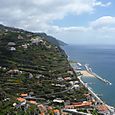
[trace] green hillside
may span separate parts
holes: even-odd
[[[16,98],[20,97],[21,92],[22,93],[26,93],[28,94],[32,92],[36,98],[42,98],[43,103],[39,100],[38,102],[42,104],[48,102],[50,106],[51,104],[53,99],[56,98],[61,98],[65,100],[71,100],[74,98],[80,99],[83,98],[83,93],[87,90],[83,89],[83,88],[77,91],[74,91],[74,95],[73,96],[73,92],[66,92],[67,88],[71,87],[70,86],[69,82],[63,79],[69,77],[73,80],[77,79],[76,78],[76,74],[75,76],[74,71],[72,74],[68,71],[73,71],[69,64],[65,52],[58,46],[52,43],[51,43],[44,37],[35,33],[28,32],[23,30],[7,27],[0,25],[0,110],[2,114],[6,114],[7,113],[12,114],[13,111],[15,113],[19,110],[17,110],[13,107],[13,103],[17,103]]]

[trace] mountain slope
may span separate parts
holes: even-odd
[[[1,114],[7,114],[7,113],[11,115],[16,112],[21,110],[20,109],[16,107],[18,106],[12,107],[13,103],[17,103],[15,105],[22,104],[21,102],[17,101],[21,94],[30,94],[34,95],[34,97],[41,99],[41,97],[43,102],[40,102],[42,101],[36,99],[36,102],[41,104],[48,103],[48,105],[53,105],[51,101],[55,98],[61,98],[65,100],[72,100],[73,98],[82,98],[84,89],[80,89],[78,92],[74,90],[74,96],[73,94],[73,93],[68,93],[67,90],[70,86],[70,83],[67,81],[63,79],[68,78],[72,80],[78,79],[76,77],[76,76],[68,62],[67,57],[64,51],[58,46],[54,44],[49,42],[45,36],[42,36],[37,33],[28,32],[23,30],[7,27],[0,25],[0,110]],[[27,103],[31,106],[30,102],[28,100]],[[79,96],[75,94],[78,94],[79,91]],[[4,100],[9,100],[7,101]]]
[[[41,37],[42,37],[47,40],[51,43],[55,45],[59,46],[68,45],[62,41],[55,38],[46,34],[47,33],[33,33],[35,34]],[[11,31],[16,31],[27,32],[29,31],[24,31],[26,30],[16,28],[10,27],[5,26],[0,24],[0,29],[3,30],[1,29],[6,30],[4,29],[8,30],[7,29]],[[31,33],[31,32],[30,31],[30,33]]]
[[[57,46],[61,46],[68,45],[62,41],[55,38],[44,33],[38,33],[39,36],[43,37],[51,43],[57,45]]]

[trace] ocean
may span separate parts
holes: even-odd
[[[112,85],[108,85],[99,80],[95,78],[88,77],[84,77],[82,78],[84,82],[87,82],[94,92],[99,95],[102,100],[108,104],[112,106],[115,106],[115,45],[67,45],[63,47],[63,48],[68,56],[68,57],[70,60],[74,60],[81,63],[82,64],[89,64],[92,69],[93,73],[94,72],[103,78],[106,79],[112,83]]]

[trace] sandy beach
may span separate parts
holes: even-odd
[[[82,71],[78,71],[84,76],[89,77],[94,77],[94,75],[85,70],[80,70]]]

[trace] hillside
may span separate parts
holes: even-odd
[[[47,106],[52,105],[52,100],[56,98],[60,98],[64,100],[73,100],[73,98],[82,99],[80,98],[84,98],[83,93],[87,91],[82,86],[79,90],[70,92],[66,92],[70,90],[70,85],[69,81],[77,79],[75,74],[68,62],[67,57],[65,53],[59,46],[52,42],[48,41],[46,37],[44,37],[48,35],[42,36],[41,34],[35,33],[30,32],[19,29],[7,27],[0,25],[0,110],[1,114],[5,114],[7,113],[12,115],[12,113],[16,114],[16,111],[18,114],[19,111],[24,112],[23,109],[18,109],[23,106],[21,105],[22,103],[19,99],[20,95],[23,94],[27,94],[33,96],[34,94],[34,103],[36,99],[36,102],[42,104],[46,104],[47,102]],[[30,97],[29,98],[28,102],[29,106],[31,106]],[[27,103],[23,105],[27,107]],[[13,105],[14,103],[18,106]]]
[[[51,43],[57,45],[57,46],[61,46],[68,45],[62,41],[59,40],[55,38],[44,33],[38,33],[39,36],[43,37]]]
[[[40,36],[40,37],[45,39],[49,42],[53,44],[59,46],[61,46],[68,45],[62,41],[55,38],[46,34],[47,33],[33,33],[36,35]],[[7,29],[11,31],[16,31],[27,32],[27,33],[29,32],[21,29],[10,27],[5,26],[0,24],[0,29]],[[30,31],[30,33],[31,33],[31,32]]]

